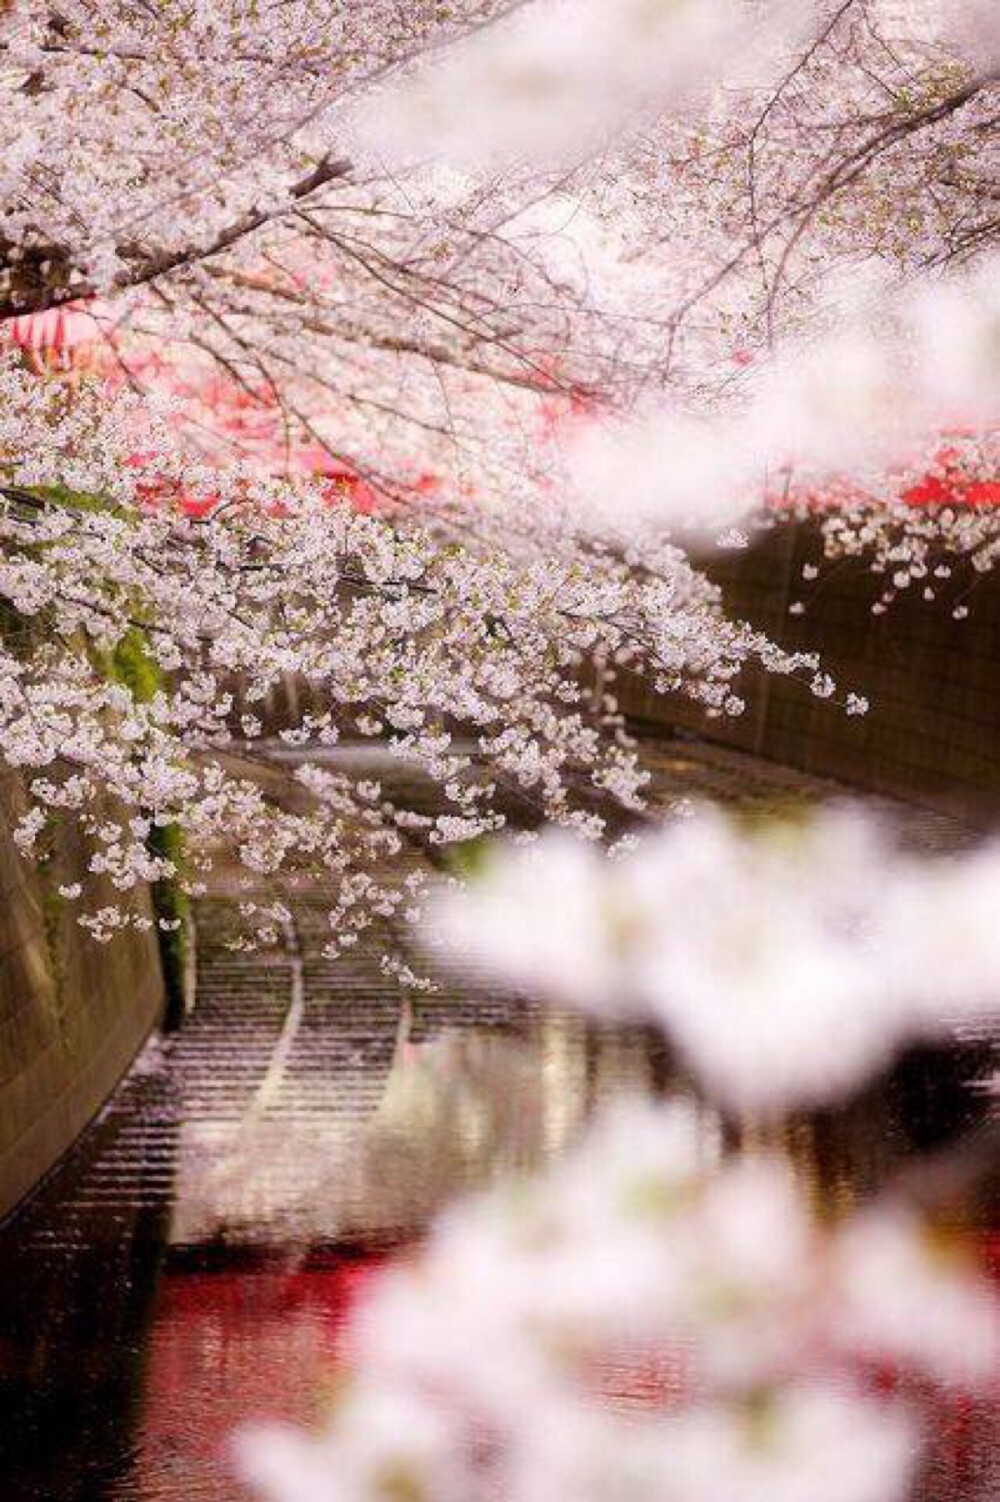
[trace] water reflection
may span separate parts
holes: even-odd
[[[133,1469],[134,1437],[141,1422],[148,1343],[167,1238],[173,1133],[171,1113],[164,1108],[165,1079],[145,1077],[129,1083],[118,1112],[93,1127],[71,1162],[58,1172],[0,1238],[2,1293],[0,1335],[0,1493],[6,1502],[108,1502],[127,1495]],[[113,1176],[117,1188],[106,1192]]]
[[[251,1269],[198,1268],[182,1256],[163,1279],[148,1340],[148,1358],[141,1418],[136,1434],[136,1459],[129,1482],[116,1496],[159,1502],[183,1502],[197,1498],[231,1502],[246,1496],[226,1464],[229,1438],[250,1413],[299,1420],[317,1417],[329,1388],[343,1322],[364,1283],[378,1272],[382,1258],[374,1253],[333,1255],[307,1266],[257,1266]]]
[[[307,1417],[324,1401],[346,1313],[387,1257],[403,1255],[442,1201],[453,1193],[561,1153],[594,1110],[625,1093],[676,1093],[686,1088],[659,1041],[640,1028],[597,1027],[580,1019],[462,993],[402,1004],[361,967],[340,987],[316,965],[309,971],[310,1007],[289,1042],[286,979],[276,961],[263,978],[221,949],[205,958],[210,1003],[120,1093],[111,1110],[31,1206],[0,1237],[3,1315],[0,1343],[0,1494],[5,1502],[235,1502],[244,1495],[227,1470],[226,1438],[247,1415]],[[988,1065],[981,1044],[906,1059],[894,1076],[846,1112],[796,1122],[780,1136],[702,1114],[708,1145],[782,1146],[818,1194],[847,1205],[907,1168],[916,1147],[936,1149],[947,1164],[958,1137],[980,1145],[957,1161],[983,1161],[963,1178],[949,1167],[935,1192],[977,1234],[990,1225],[988,1102],[972,1087]],[[940,1413],[940,1441],[928,1468],[927,1502],[984,1502],[995,1494],[996,1409],[982,1405]],[[623,1393],[663,1374],[622,1373]],[[272,1065],[281,1038],[285,1045],[279,1078]]]
[[[293,1070],[271,1108],[238,1118],[191,1112],[180,1123],[177,1152],[177,1196],[170,1237],[175,1244],[365,1245],[411,1240],[448,1196],[508,1172],[528,1169],[561,1152],[600,1102],[637,1091],[647,1093],[656,1081],[659,1046],[640,1029],[598,1029],[573,1016],[534,1015],[526,1025],[497,1023],[491,1029],[452,1025],[431,1033],[418,1007],[382,1042],[305,1082]]]

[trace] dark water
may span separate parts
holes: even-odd
[[[604,1028],[461,990],[405,1004],[383,984],[375,955],[362,952],[333,968],[319,955],[325,926],[320,903],[296,906],[298,955],[241,956],[224,947],[233,905],[222,897],[200,907],[199,1007],[180,1033],[151,1049],[72,1157],[0,1235],[0,1502],[236,1502],[246,1496],[228,1468],[227,1439],[242,1421],[264,1415],[306,1418],[323,1408],[345,1319],[361,1289],[420,1235],[437,1206],[453,1192],[547,1160],[563,1151],[595,1110],[623,1093],[672,1094],[686,1089],[660,1044],[641,1029]],[[842,1114],[797,1122],[766,1145],[787,1151],[803,1178],[828,1200],[844,1207],[900,1176],[988,1251],[997,1228],[995,1110],[982,1081],[996,1064],[988,1044],[971,1041],[904,1059],[893,1075]],[[984,1402],[942,1405],[920,1502],[996,1502],[1000,1495],[997,1407]],[[751,1150],[762,1139],[703,1112],[705,1134]]]
[[[419,1231],[447,1192],[544,1159],[562,1150],[596,1106],[626,1090],[675,1091],[669,1061],[643,1032],[605,1029],[495,1005],[485,1011],[444,998],[407,1014],[395,1000],[373,1005],[358,974],[353,998],[306,1012],[266,1102],[253,1104],[287,1017],[261,996],[239,1029],[228,1015],[252,966],[215,956],[229,970],[227,998],[218,998],[134,1075],[71,1160],[0,1237],[3,1318],[0,1342],[0,1497],[5,1502],[231,1501],[244,1495],[227,1468],[227,1437],[249,1416],[309,1417],[321,1404],[335,1363],[340,1330],[359,1290]],[[915,1056],[847,1115],[798,1123],[783,1140],[802,1173],[840,1201],[864,1194],[912,1165],[916,1150],[934,1149],[937,1170],[921,1177],[921,1192],[947,1200],[972,1235],[986,1237],[992,1216],[986,1098],[973,1087],[983,1070],[982,1048],[970,1046],[945,1054]],[[989,1455],[997,1441],[996,1414],[984,1404],[944,1415],[931,1496],[987,1502]],[[724,1129],[706,1112],[706,1135]]]

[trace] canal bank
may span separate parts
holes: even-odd
[[[166,996],[156,931],[128,929],[111,946],[98,945],[80,928],[58,888],[82,883],[90,907],[121,898],[104,879],[89,873],[89,853],[71,819],[53,828],[40,860],[26,861],[18,852],[12,833],[26,806],[21,778],[0,768],[0,1221],[55,1165],[103,1105],[164,1014]],[[133,911],[146,921],[153,918],[148,892],[130,894]]]
[[[778,525],[756,536],[747,548],[721,548],[699,561],[722,590],[727,614],[758,629],[788,652],[815,652],[838,687],[830,698],[812,695],[806,682],[753,669],[737,685],[747,707],[742,716],[709,720],[690,699],[657,697],[635,680],[621,683],[623,708],[659,733],[677,727],[779,765],[917,804],[981,824],[994,822],[1000,814],[1000,697],[996,686],[1000,659],[1000,578],[949,558],[950,578],[933,580],[935,599],[924,599],[926,583],[914,581],[885,608],[880,601],[891,581],[864,557],[827,560],[818,522],[807,519]],[[862,695],[870,704],[864,716],[844,713],[847,694]]]

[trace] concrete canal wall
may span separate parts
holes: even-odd
[[[10,833],[25,804],[22,782],[0,766],[0,1217],[9,1212],[61,1157],[100,1108],[163,1013],[164,989],[156,933],[123,932],[109,945],[98,945],[80,929],[57,887],[79,880],[87,883],[92,906],[111,899],[102,882],[87,873],[87,850],[69,821],[55,833],[51,856],[40,864],[21,859]],[[148,913],[148,897],[136,898]]]
[[[687,701],[664,701],[633,686],[622,693],[626,709],[642,721],[679,727],[793,767],[974,819],[1000,814],[1000,580],[989,574],[952,585],[948,597],[924,602],[918,585],[901,594],[882,615],[871,614],[883,581],[858,559],[826,564],[816,529],[812,523],[798,523],[770,532],[750,550],[719,554],[708,570],[721,587],[730,613],[755,625],[787,649],[817,650],[837,683],[840,699],[850,690],[869,698],[871,708],[864,717],[847,717],[842,704],[816,699],[800,681],[752,672],[740,689],[749,706],[739,719],[711,720]],[[818,563],[819,578],[805,583],[802,567]],[[951,610],[961,600],[969,610],[966,618],[955,620]],[[788,606],[801,601],[805,613],[789,615]]]

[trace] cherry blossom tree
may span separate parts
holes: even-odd
[[[331,7],[298,0],[289,6],[12,5],[0,21],[4,99],[0,319],[98,295],[123,373],[136,383],[163,365],[221,373],[251,407],[281,413],[270,443],[287,457],[306,443],[403,501],[419,476],[447,476],[448,488],[504,495],[514,472],[532,474],[538,401],[628,412],[640,401],[704,405],[738,395],[740,373],[790,334],[807,334],[842,302],[843,278],[860,264],[883,286],[978,253],[991,244],[996,30],[989,6],[870,0],[800,5],[712,0],[491,4]],[[453,128],[475,96],[475,127]]]
[[[402,828],[444,841],[496,828],[508,782],[539,816],[601,830],[595,797],[611,793],[634,809],[643,783],[614,704],[614,674],[640,672],[661,692],[690,691],[712,714],[740,712],[739,670],[752,657],[827,696],[837,690],[815,660],[789,656],[722,613],[718,595],[689,558],[773,498],[832,497],[829,548],[904,551],[899,575],[927,572],[927,529],[989,562],[993,536],[890,506],[902,442],[920,448],[992,358],[974,328],[988,276],[956,289],[950,271],[991,246],[997,38],[991,7],[893,0],[797,5],[701,0],[385,6],[81,3],[6,6],[1,14],[0,327],[24,354],[3,367],[4,759],[28,771],[36,804],[22,833],[27,848],[53,806],[96,810],[99,784],[119,802],[122,818],[91,817],[120,885],[165,871],[148,852],[149,826],[184,823],[200,850],[226,830],[256,869],[313,860],[342,880],[334,928],[350,910],[408,911],[358,853],[401,849]],[[304,768],[307,802],[278,811],[220,753],[264,728],[252,712],[234,725],[229,678],[243,676],[253,704],[289,673],[314,683],[321,709],[280,728],[295,744],[323,747],[345,732],[389,736],[439,778],[449,811],[437,822],[385,806],[379,789]],[[896,350],[925,329],[934,401],[895,399]],[[977,480],[992,466],[989,403],[972,413]],[[113,663],[138,650],[156,682],[139,693]],[[960,320],[965,360],[944,371],[941,329]],[[91,371],[44,348],[74,338]],[[454,129],[464,99],[475,95],[476,129]],[[603,664],[604,692],[584,689],[589,661]],[[474,756],[456,756],[455,728],[472,730]]]

